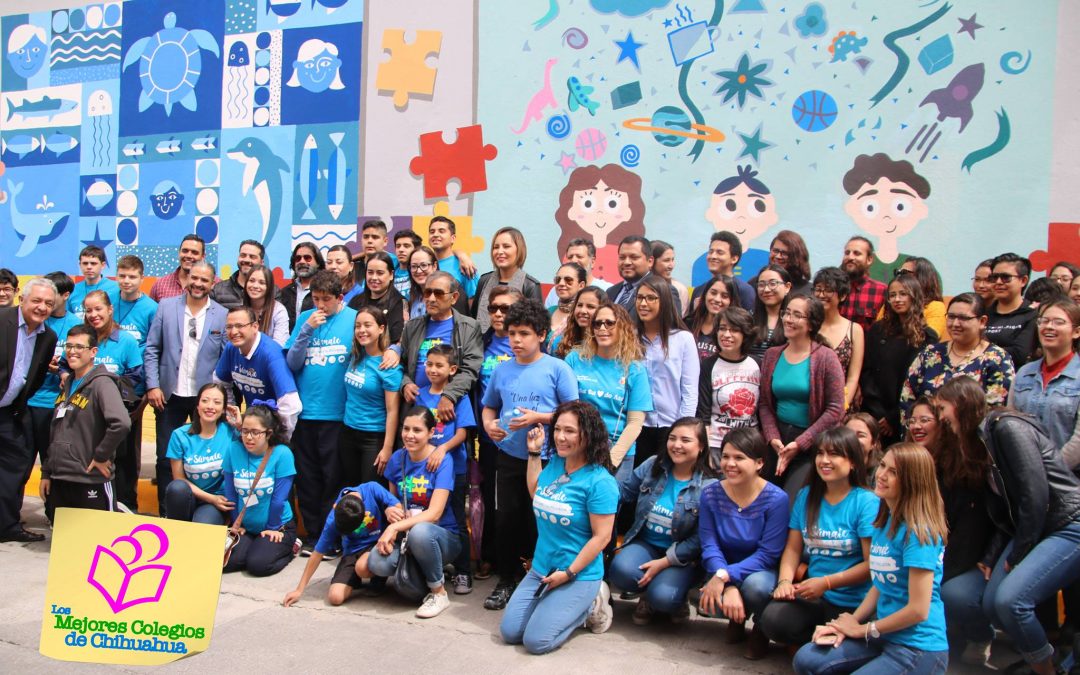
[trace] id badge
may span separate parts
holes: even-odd
[[[57,411],[56,418],[59,419],[65,416],[69,409],[69,405],[62,405]]]

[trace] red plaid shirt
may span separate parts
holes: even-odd
[[[839,309],[841,315],[861,325],[865,332],[875,320],[886,299],[887,291],[887,285],[864,275],[860,281],[851,283],[850,291],[846,299],[840,304]]]
[[[149,295],[152,300],[159,303],[164,299],[177,296],[183,294],[185,289],[180,283],[178,276],[179,267],[170,273],[157,279],[151,288]],[[215,284],[221,280],[215,275],[213,282]]]

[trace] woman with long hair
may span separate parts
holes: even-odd
[[[966,375],[974,378],[983,386],[990,406],[1004,405],[1015,373],[1011,358],[1005,350],[983,338],[988,315],[980,299],[976,294],[966,293],[951,298],[946,316],[950,341],[931,343],[924,347],[912,362],[902,386],[900,397],[900,409],[905,417],[915,399],[922,395],[932,395],[955,376]]]
[[[598,309],[593,319],[591,329],[582,345],[566,357],[565,361],[573,370],[577,378],[579,399],[593,404],[600,413],[609,434],[611,462],[616,469],[616,478],[620,483],[629,479],[635,465],[634,459],[637,441],[647,414],[653,410],[653,399],[648,375],[644,362],[644,349],[635,331],[633,322],[624,308],[609,301]]]
[[[339,452],[345,485],[352,486],[371,481],[381,481],[384,470],[392,454],[396,434],[385,431],[397,429],[403,371],[400,365],[383,369],[382,362],[389,345],[387,318],[378,307],[361,307],[357,312],[354,325],[354,335],[348,368],[345,374],[346,398],[342,429],[339,435]]]
[[[802,237],[796,232],[789,230],[781,230],[774,237],[770,243],[769,256],[769,266],[777,266],[783,268],[788,274],[792,293],[800,293],[808,295],[812,294],[811,273],[808,249]],[[755,280],[751,280],[751,286],[753,286]]]
[[[634,470],[627,481],[620,483],[621,501],[635,506],[634,520],[610,566],[610,581],[615,588],[641,594],[633,615],[634,624],[647,625],[654,611],[669,614],[674,623],[683,623],[690,617],[686,596],[691,585],[700,580],[701,541],[698,532],[698,516],[702,492],[716,481],[709,466],[709,450],[705,424],[697,417],[683,417],[673,424],[667,440],[665,452],[647,460]]]
[[[165,497],[167,518],[214,525],[224,525],[235,504],[225,496],[222,466],[229,449],[238,439],[238,434],[226,420],[227,410],[227,393],[223,384],[207,382],[197,392],[196,414],[190,424],[179,427],[171,434],[166,455],[170,462],[173,480],[167,485]]]
[[[385,315],[390,344],[396,344],[400,339],[408,312],[403,298],[393,285],[394,265],[394,258],[386,252],[380,251],[368,256],[366,263],[366,282],[364,290],[353,298],[349,303],[349,307],[356,309],[363,307],[376,307]]]
[[[940,336],[945,334],[946,327],[945,316],[946,310],[943,298],[940,276],[932,262],[928,258],[917,256],[909,256],[901,266],[894,271],[894,278],[906,275],[912,275],[918,283],[922,291],[923,303],[923,314],[926,324]]]
[[[591,323],[595,314],[599,307],[610,302],[604,290],[596,286],[587,286],[577,293],[572,303],[570,313],[571,317],[557,345],[553,346],[553,356],[564,359],[574,349],[582,344],[591,328]]]
[[[885,446],[900,439],[903,432],[899,404],[903,384],[913,361],[923,347],[935,342],[940,336],[926,324],[923,311],[923,297],[921,287],[911,275],[902,275],[892,279],[887,287],[887,300],[883,310],[883,317],[872,324],[867,332],[864,364],[860,379],[862,395],[861,408],[873,416]]]
[[[675,265],[675,249],[669,242],[655,239],[651,241],[654,261],[651,272],[659,276],[669,283],[675,290],[680,302],[679,307],[689,308],[689,292],[686,285],[672,278]]]
[[[786,345],[771,348],[766,354],[761,371],[761,396],[758,409],[762,430],[770,448],[764,476],[782,486],[793,500],[812,468],[812,444],[817,435],[826,429],[839,425],[844,411],[844,373],[835,352],[824,343],[819,331],[824,319],[824,307],[818,299],[804,295],[792,295],[785,299],[782,319]]]
[[[679,418],[696,414],[700,365],[693,337],[687,330],[676,312],[674,298],[668,283],[655,275],[647,275],[639,286],[634,300],[637,312],[636,331],[645,349],[645,360],[652,392],[653,410],[647,414],[638,442],[634,465],[638,466],[647,458],[655,455],[665,443],[671,424]]]
[[[800,490],[792,507],[787,542],[780,562],[778,582],[771,601],[760,615],[765,635],[771,640],[784,645],[800,646],[810,640],[815,627],[857,608],[870,587],[869,576],[870,538],[881,501],[866,486],[864,452],[854,431],[845,426],[822,431],[816,439],[815,470],[809,475],[808,484]],[[804,561],[807,565],[805,577],[797,579],[797,572]]]
[[[357,270],[352,258],[352,252],[343,244],[337,244],[328,249],[325,256],[325,269],[332,271],[341,279],[342,283],[343,302],[347,304],[354,297],[362,292],[364,286],[363,282],[357,283]],[[361,277],[364,269],[361,269]]]
[[[938,489],[933,458],[925,448],[911,443],[899,443],[888,448],[878,469],[875,492],[881,501],[871,536],[870,574],[872,586],[858,607],[816,628],[811,642],[801,647],[792,662],[796,674],[864,672],[885,673],[902,672],[935,675],[946,673],[949,655],[943,603],[940,598],[941,561],[948,534],[942,502]]]
[[[725,435],[734,428],[756,428],[758,424],[757,408],[760,397],[760,367],[749,355],[749,347],[756,333],[750,313],[738,307],[728,307],[721,310],[717,317],[716,336],[720,352],[703,362],[699,376],[697,416],[707,423],[710,450],[719,453]]]
[[[780,315],[783,302],[792,289],[791,278],[787,270],[780,266],[770,264],[762,270],[756,278],[755,286],[757,295],[753,313],[757,336],[750,349],[750,355],[761,366],[767,350],[784,343],[784,332]]]
[[[972,290],[982,301],[984,306],[988,306],[994,302],[993,284],[990,279],[993,269],[993,259],[987,259],[980,262],[975,269],[972,279]]]
[[[418,246],[410,255],[407,263],[410,277],[410,291],[407,299],[409,306],[409,319],[415,318],[426,315],[426,306],[423,296],[423,289],[428,276],[439,269],[437,257],[433,250],[426,246]]]
[[[995,527],[1003,536],[995,536],[978,564],[978,572],[967,575],[968,587],[956,595],[968,599],[957,610],[972,647],[982,658],[988,656],[989,641],[980,644],[976,629],[991,637],[988,627],[991,623],[1005,631],[1034,673],[1054,673],[1053,648],[1035,614],[1035,606],[1080,580],[1080,480],[1068,469],[1058,449],[1044,433],[1035,418],[1006,409],[990,412],[983,388],[971,377],[957,377],[942,387],[935,398],[941,422],[958,437],[955,446],[944,443],[939,454],[943,474],[966,472],[988,481],[988,511]],[[982,593],[981,613],[971,600]]]
[[[866,468],[867,484],[872,488],[874,484],[876,471],[883,453],[883,449],[877,421],[868,413],[861,411],[847,414],[842,424],[854,432],[864,452],[864,463]]]
[[[846,375],[845,384],[845,410],[857,407],[855,403],[859,400],[859,382],[864,362],[865,346],[864,335],[861,325],[842,316],[839,311],[839,307],[850,291],[850,282],[847,273],[837,267],[825,267],[816,273],[813,280],[813,294],[823,305],[825,312],[825,318],[819,333],[832,347],[837,356]]]
[[[718,352],[718,339],[715,331],[718,316],[722,310],[729,306],[740,307],[740,300],[733,278],[725,275],[709,279],[701,288],[701,301],[696,303],[694,308],[687,314],[684,320],[688,329],[694,337],[700,359],[704,361]],[[755,340],[752,336],[747,346]]]
[[[570,262],[560,266],[555,275],[553,289],[558,301],[556,306],[548,309],[551,313],[551,323],[552,327],[547,339],[547,351],[550,353],[556,348],[572,318],[572,311],[575,297],[586,285],[588,274],[584,267],[577,263]]]
[[[272,270],[263,265],[254,265],[250,271],[244,288],[243,303],[254,311],[259,331],[269,336],[275,343],[284,346],[290,335],[288,313],[286,307],[275,299],[275,287]]]
[[[490,317],[487,312],[487,306],[491,289],[499,285],[505,285],[521,291],[526,298],[534,299],[542,303],[543,297],[539,281],[525,272],[524,268],[527,258],[527,245],[523,234],[515,227],[503,227],[495,232],[491,240],[490,254],[493,270],[482,275],[479,280],[476,293],[472,301],[471,315],[479,321],[482,331],[486,331],[490,326]]]
[[[529,430],[527,438],[528,461],[526,479],[532,501],[538,535],[530,569],[509,600],[500,627],[501,636],[506,644],[523,644],[527,651],[536,655],[558,649],[582,623],[595,633],[604,633],[611,625],[610,592],[605,582],[602,552],[611,538],[620,490],[611,474],[608,433],[595,406],[581,401],[560,403],[552,415],[551,440],[547,442],[544,427],[538,424]],[[546,467],[540,461],[545,445],[550,457]]]

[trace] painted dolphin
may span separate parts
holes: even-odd
[[[948,117],[954,117],[960,119],[960,128],[958,132],[962,132],[973,116],[972,104],[984,84],[985,68],[984,63],[977,63],[960,70],[945,87],[931,91],[920,103],[920,107],[932,103],[937,106],[938,112],[937,121],[943,121]]]
[[[228,157],[245,165],[241,186],[243,195],[253,192],[262,219],[263,245],[269,245],[275,233],[280,216],[283,191],[281,172],[289,173],[290,169],[286,161],[272,152],[265,142],[255,137],[246,137],[226,153]]]
[[[9,196],[10,213],[13,230],[23,240],[15,256],[24,257],[29,254],[37,247],[38,243],[52,240],[63,230],[69,219],[69,214],[64,212],[38,213],[23,213],[18,210],[16,203],[16,197],[23,191],[24,183],[13,184],[11,180],[7,180]]]
[[[590,115],[595,116],[597,110],[599,106],[599,102],[594,101],[588,96],[594,91],[594,87],[583,85],[577,77],[572,76],[567,80],[568,94],[568,105],[571,112],[576,111],[579,107],[583,107],[587,109]]]
[[[9,122],[16,113],[25,119],[36,117],[46,117],[49,122],[57,115],[73,110],[78,104],[76,100],[61,99],[46,96],[35,102],[24,98],[21,105],[14,105],[12,100],[8,101],[9,110],[7,118]]]

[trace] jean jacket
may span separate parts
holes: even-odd
[[[1009,406],[1037,418],[1055,446],[1060,449],[1067,465],[1075,471],[1080,465],[1080,387],[1080,357],[1074,355],[1062,372],[1057,375],[1044,388],[1041,370],[1043,359],[1026,364],[1017,371],[1009,397]]]

